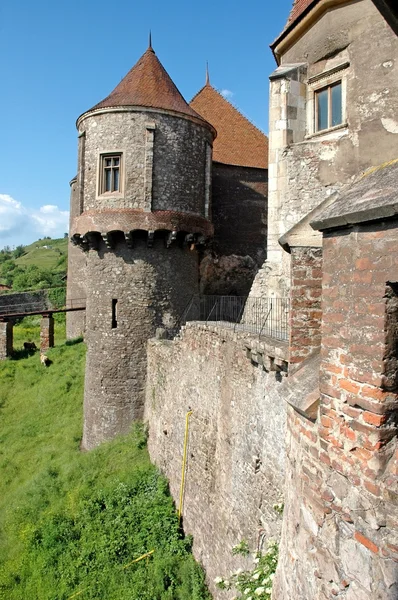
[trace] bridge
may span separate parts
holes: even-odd
[[[48,290],[37,290],[12,294],[5,294],[0,296],[0,360],[3,360],[13,354],[13,327],[16,319],[29,316],[40,315],[42,316],[40,327],[40,352],[45,352],[50,348],[54,346],[54,314],[86,310],[86,298],[76,298],[64,300],[54,300],[57,296],[56,292],[57,288],[53,288]]]

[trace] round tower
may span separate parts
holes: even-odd
[[[156,56],[151,45],[138,62],[107,98],[79,117],[77,124],[79,135],[79,159],[78,176],[80,207],[71,227],[71,241],[85,254],[86,322],[87,359],[85,385],[83,447],[87,449],[128,430],[132,421],[143,417],[146,371],[146,343],[158,327],[170,330],[174,328],[193,294],[198,292],[198,248],[212,232],[209,214],[211,150],[216,131],[187,104]]]

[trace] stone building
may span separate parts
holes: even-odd
[[[207,251],[201,262],[201,292],[209,294],[227,294],[248,295],[255,275],[266,258],[268,155],[268,138],[245,117],[211,85],[207,74],[205,86],[192,99],[190,106],[204,118],[213,125],[217,132],[213,147],[212,178],[212,220],[214,227],[214,236],[211,250]]]
[[[396,110],[398,98],[397,71],[398,40],[390,26],[371,0],[341,1],[296,0],[285,29],[271,45],[278,67],[270,76],[269,161],[269,181],[267,259],[259,273],[252,292],[255,296],[272,293],[283,296],[288,292],[290,285],[290,259],[278,243],[280,237],[328,196],[348,185],[357,174],[376,164],[394,159],[397,155],[398,124]]]
[[[199,292],[199,259],[203,262],[201,288],[224,293],[247,293],[264,256],[267,182],[267,138],[207,83],[191,104],[187,104],[162,66],[150,45],[139,61],[107,98],[79,117],[77,124],[79,145],[77,177],[71,181],[71,211],[68,280],[68,299],[87,297],[87,314],[68,314],[67,335],[72,338],[85,332],[88,349],[85,389],[85,410],[83,446],[89,448],[127,429],[134,418],[142,418],[146,367],[146,343],[157,327],[171,330],[176,326],[190,298]],[[212,170],[212,147],[217,132],[211,121],[216,122],[221,132],[216,150],[217,166]],[[216,230],[213,240],[212,210],[215,216]],[[212,238],[212,250],[203,253]],[[249,145],[254,131],[256,144]]]

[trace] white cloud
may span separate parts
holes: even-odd
[[[227,89],[224,89],[220,91],[221,95],[225,97],[226,99],[231,98],[234,94],[233,92]]]
[[[23,206],[22,203],[16,200],[7,194],[0,194],[0,248],[6,244],[16,245],[21,244],[31,243],[35,238],[47,236],[56,237],[62,237],[64,232],[68,231],[69,212],[61,210],[56,205],[44,205],[38,209],[29,209]]]

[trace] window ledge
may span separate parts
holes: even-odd
[[[341,124],[340,124],[333,127],[312,133],[305,136],[306,140],[323,136],[336,132],[339,132],[343,130],[347,130],[348,132],[348,123],[346,122]]]

